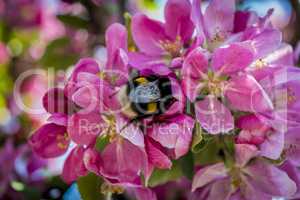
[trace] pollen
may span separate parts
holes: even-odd
[[[121,186],[111,185],[107,183],[104,183],[102,184],[100,189],[102,194],[106,194],[105,195],[110,193],[111,194],[122,194],[124,192],[124,188],[120,187]]]
[[[258,59],[255,63],[255,68],[260,69],[268,65],[267,64],[263,59]]]
[[[66,142],[69,138],[68,134],[66,133],[63,135],[57,135],[56,139],[58,148],[63,149],[67,149],[68,146],[69,145],[65,144],[65,140]]]
[[[181,37],[179,36],[177,36],[175,41],[166,40],[164,41],[159,41],[160,44],[163,49],[169,53],[172,57],[176,57],[180,56],[180,52],[182,47]]]

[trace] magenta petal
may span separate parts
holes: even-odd
[[[259,112],[268,111],[273,109],[273,105],[270,99],[266,93],[256,80],[253,77],[249,75],[243,75],[241,76],[236,76],[231,78],[229,84],[226,89],[225,94],[226,97],[230,103],[231,107],[238,110],[242,111],[255,112]]]
[[[71,151],[64,164],[62,175],[62,179],[63,178],[65,182],[70,183],[76,180],[78,177],[83,176],[87,174],[87,169],[86,169],[83,161],[84,149],[82,146],[77,146],[79,147],[76,147]]]
[[[189,41],[194,31],[194,26],[191,20],[190,21],[191,5],[189,1],[190,0],[170,0],[166,2],[165,11],[165,21],[166,19],[165,28],[166,33],[172,40],[176,40],[176,36],[180,36],[182,41],[185,43]]]
[[[51,115],[47,120],[49,123],[53,123],[61,126],[67,126],[67,120],[68,116],[64,114],[59,113],[55,113]]]
[[[106,65],[110,67],[110,68],[113,67],[115,57],[119,49],[127,50],[127,32],[126,28],[122,25],[118,23],[113,23],[115,24],[110,25],[107,30],[105,35],[107,50],[107,56],[108,60]]]
[[[223,163],[218,163],[201,169],[196,173],[193,179],[192,187],[192,191],[194,191],[198,188],[202,187],[218,179],[224,178],[228,176],[227,173],[227,171]]]
[[[50,158],[59,156],[65,153],[69,145],[70,141],[66,132],[66,127],[64,126],[57,125],[53,123],[49,124],[46,124],[40,128],[30,137],[29,142],[30,145],[36,153],[40,156],[44,158]]]
[[[229,109],[224,106],[218,99],[213,96],[208,96],[203,100],[195,103],[196,118],[197,118],[203,128],[209,132],[207,133],[213,134],[226,133],[233,129],[234,128],[234,124],[233,117],[230,112]]]
[[[150,55],[160,55],[164,52],[162,47],[160,46],[160,42],[165,40],[168,39],[165,33],[164,29],[163,24],[157,21],[149,19],[147,16],[140,14],[136,14],[132,19],[132,24],[131,28],[134,40],[139,49],[143,52]]]
[[[96,112],[91,112],[93,113],[82,114],[84,113],[77,113],[72,115],[69,120],[67,129],[70,136],[73,141],[78,144],[84,145],[88,145],[94,142],[96,142],[95,141],[97,137],[105,127],[103,127],[103,123],[102,125],[103,120],[100,114]]]
[[[130,52],[128,53],[129,57],[129,64],[135,69],[139,70],[143,70],[151,68],[153,66],[157,66],[157,65],[161,66],[165,64],[165,61],[159,56],[150,56],[143,53],[135,52]]]
[[[118,133],[123,137],[129,141],[133,144],[143,148],[145,146],[144,141],[144,136],[140,128],[134,124],[133,123],[129,124],[129,120],[119,115],[117,116],[116,117],[116,125],[117,133]]]
[[[149,162],[155,166],[155,167],[163,169],[170,169],[172,165],[172,163],[168,156],[162,152],[162,151],[158,144],[157,144],[149,138],[147,138],[146,141],[146,150],[148,157]]]
[[[293,195],[297,190],[296,183],[291,180],[285,172],[279,169],[275,166],[271,164],[264,161],[258,160],[256,160],[248,166],[246,170],[248,175],[254,180],[252,181],[254,188],[258,188],[263,192],[270,195],[275,196],[281,196],[288,197]]]
[[[171,122],[165,123],[161,123],[153,124],[153,126],[147,131],[149,131],[148,135],[156,141],[160,143],[162,146],[170,149],[174,149],[175,153],[175,157],[178,158],[186,153],[187,153],[192,137],[192,132],[194,125],[194,120],[191,118],[185,115],[180,115],[175,117],[167,120]]]
[[[212,0],[209,4],[205,11],[204,16],[205,27],[208,33],[210,39],[212,39],[218,35],[222,37],[227,37],[229,33],[233,32],[234,19],[235,5],[235,1],[233,0],[224,1],[216,0]]]
[[[87,170],[99,175],[102,165],[102,160],[100,154],[97,150],[90,148],[84,152],[83,162],[84,161],[85,166]]]
[[[75,103],[82,108],[87,108],[94,109],[98,107],[100,103],[99,102],[99,94],[98,87],[94,86],[96,85],[86,84],[85,86],[81,87],[75,92],[73,93],[72,98],[73,102]]]
[[[253,61],[254,57],[253,53],[254,53],[251,48],[251,46],[245,43],[234,43],[230,45],[217,48],[212,57],[212,66],[214,71],[216,71],[221,74],[225,74],[228,75],[233,74],[239,71],[241,71],[250,65]]]
[[[54,88],[52,89],[51,89],[44,95],[43,100],[43,105],[44,107],[47,111],[48,112],[52,114],[55,113],[63,113],[67,114],[72,112],[74,109],[74,104],[65,96],[64,91],[63,89],[58,88]]]
[[[135,191],[135,193],[137,200],[157,200],[156,194],[150,189],[148,188],[136,188]]]
[[[141,184],[140,174],[145,168],[147,161],[146,155],[144,151],[130,142],[125,139],[121,140],[117,140],[107,146],[104,150],[102,154],[103,163],[103,167],[101,170],[101,174],[105,177],[109,179],[116,179],[121,183],[137,185]]]
[[[295,194],[290,198],[293,199],[299,199],[300,197],[300,171],[298,167],[294,166],[291,162],[287,161],[283,163],[280,167],[281,170],[285,171],[288,175],[297,185],[297,190],[296,194]]]

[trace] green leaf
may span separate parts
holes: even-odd
[[[174,161],[171,169],[155,169],[150,178],[148,184],[148,186],[153,187],[164,184],[170,181],[174,181],[178,179],[183,175],[180,164],[178,161]]]
[[[192,153],[191,151],[189,152],[179,160],[181,167],[182,172],[184,176],[185,176],[189,179],[192,180],[192,179],[194,175],[194,158]]]
[[[88,20],[82,18],[74,15],[58,15],[57,17],[60,21],[69,26],[75,28],[87,29],[88,25]]]
[[[220,147],[215,139],[210,139],[206,141],[204,148],[198,153],[194,154],[194,157],[195,163],[202,165],[207,165],[212,164],[217,162],[222,161],[222,159],[219,154]]]
[[[193,138],[192,142],[191,149],[193,153],[197,153],[204,147],[205,141],[203,140],[202,133],[202,129],[199,123],[197,121],[195,124]]]
[[[40,62],[43,66],[47,68],[52,67],[56,69],[65,69],[70,66],[74,64],[78,60],[79,56],[76,53],[70,54],[69,50],[71,45],[70,43],[70,39],[65,37],[62,37],[51,42],[47,47],[44,54],[40,60]]]
[[[93,200],[97,199],[98,200],[102,200],[104,199],[104,195],[102,194],[100,189],[103,182],[103,181],[100,177],[95,175],[91,173],[86,176],[79,178],[77,182],[79,191],[83,200]]]
[[[96,143],[96,149],[100,152],[104,150],[104,149],[107,145],[108,143],[109,145],[109,137],[105,136],[101,137],[98,137]]]

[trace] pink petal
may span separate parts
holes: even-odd
[[[218,35],[225,38],[233,31],[234,19],[235,5],[235,1],[233,0],[224,1],[218,0],[211,0],[209,4],[205,11],[204,16],[205,27],[207,30],[210,39],[212,39]]]
[[[207,133],[213,134],[226,133],[233,129],[234,128],[234,124],[233,117],[230,112],[218,99],[213,96],[208,96],[203,100],[195,103],[196,118],[197,118],[203,128],[209,132]]]
[[[208,59],[207,52],[205,52],[205,50],[200,47],[198,47],[189,53],[187,57],[186,57],[184,61],[182,70],[181,72],[183,77],[190,77],[195,79],[199,79],[207,72],[208,66]]]
[[[109,68],[114,67],[114,62],[116,54],[118,53],[120,49],[127,50],[127,32],[126,28],[122,25],[118,23],[113,23],[115,24],[110,25],[106,31],[105,36],[106,43],[107,49],[107,59],[108,57],[107,65]]]
[[[135,191],[135,193],[137,200],[157,200],[156,194],[150,189],[146,188],[136,188]]]
[[[130,52],[128,53],[129,57],[129,64],[135,69],[139,70],[143,70],[151,68],[152,66],[156,66],[158,65],[160,66],[165,64],[165,61],[159,56],[153,56],[147,55],[143,53],[137,52]]]
[[[86,59],[81,59],[76,65],[73,70],[72,74],[70,78],[70,81],[77,81],[78,74],[82,72],[88,72],[86,73],[96,74],[100,72],[100,69],[98,64],[96,60],[92,58],[84,58]]]
[[[79,147],[76,147],[71,151],[64,164],[62,175],[62,179],[63,178],[65,182],[70,183],[76,180],[78,177],[83,176],[87,174],[87,170],[83,162],[84,148],[81,146],[77,146]]]
[[[265,29],[260,33],[250,38],[249,38],[252,42],[252,44],[254,48],[256,53],[255,58],[262,58],[266,56],[270,53],[271,53],[279,47],[281,43],[282,39],[282,34],[279,30],[269,28],[271,29]]]
[[[127,54],[124,49],[120,49],[114,54],[114,58],[111,65],[107,65],[105,71],[105,79],[110,82],[113,86],[120,86],[128,82],[128,72],[129,74],[128,67],[129,59]]]
[[[67,126],[67,115],[58,113],[55,113],[51,115],[47,120],[49,123],[53,123],[61,126]]]
[[[148,135],[156,141],[158,142],[164,147],[175,150],[175,157],[177,158],[187,153],[192,137],[192,132],[194,125],[194,120],[187,116],[183,115],[180,115],[168,120],[168,123],[156,123],[150,128],[149,129]]]
[[[230,197],[232,192],[231,183],[229,178],[227,178],[225,179],[219,180],[212,184],[212,186],[208,197],[207,200],[226,200]]]
[[[272,131],[270,132],[269,132],[264,141],[260,146],[260,154],[263,156],[274,160],[279,159],[284,148],[284,133],[281,131]]]
[[[98,175],[101,175],[98,173],[100,173],[102,165],[102,160],[100,154],[97,150],[91,148],[87,148],[89,149],[85,150],[83,158],[83,161],[87,170],[92,172]]]
[[[254,187],[258,188],[263,192],[270,195],[275,196],[283,196],[288,197],[293,195],[297,190],[296,183],[291,180],[285,172],[279,169],[275,166],[264,161],[260,160],[256,160],[248,166],[246,170],[248,175],[252,178],[252,182],[254,186]]]
[[[192,78],[188,77],[184,77],[181,84],[182,84],[182,88],[184,93],[191,102],[194,102],[199,95],[204,86],[204,84],[199,83],[199,80]]]
[[[73,114],[70,118],[68,122],[68,125],[67,130],[71,138],[75,143],[83,145],[88,145],[94,142],[96,142],[95,141],[97,137],[105,127],[103,127],[103,123],[102,125],[103,120],[100,114],[96,112],[92,112],[94,113],[85,113],[87,114],[79,113]]]
[[[285,135],[285,146],[286,158],[293,164],[297,166],[300,166],[300,129],[298,128],[291,128]]]
[[[235,76],[231,78],[229,84],[226,89],[225,94],[225,95],[229,102],[232,108],[235,109],[242,111],[251,112],[261,112],[271,110],[274,108],[270,99],[266,93],[256,80],[251,76],[249,75],[243,75],[241,76]]]
[[[116,118],[116,128],[118,133],[123,137],[135,145],[143,148],[145,146],[144,141],[144,136],[140,128],[134,124],[132,123],[128,125],[129,121],[129,120],[119,115]]]
[[[214,53],[212,57],[212,67],[214,71],[216,71],[221,74],[225,74],[228,75],[236,73],[243,70],[250,65],[253,61],[254,57],[254,53],[251,48],[251,46],[245,43],[233,43],[233,44],[226,46],[221,47],[217,49]]]
[[[235,147],[235,156],[236,162],[239,166],[243,167],[253,158],[258,155],[258,150],[255,145],[241,144],[236,144]]]
[[[191,15],[191,19],[194,24],[197,31],[197,35],[200,41],[203,41],[206,37],[205,30],[206,32],[204,25],[203,15],[201,9],[201,0],[192,0],[192,6]],[[199,42],[201,43],[203,42]]]
[[[46,124],[40,128],[30,137],[29,142],[30,145],[36,153],[40,156],[44,158],[48,158],[57,157],[65,153],[68,148],[70,141],[67,134],[66,133],[66,127],[64,126],[60,126],[52,123],[50,124]]]
[[[164,51],[159,42],[164,41],[168,39],[165,33],[164,29],[163,24],[157,21],[149,19],[147,16],[140,14],[136,14],[132,19],[132,27],[131,27],[133,38],[136,44],[141,51],[147,54],[152,55],[161,55]]]
[[[180,36],[183,43],[185,43],[189,41],[194,31],[194,26],[191,20],[190,21],[191,5],[189,1],[190,0],[168,0],[165,6],[165,21],[166,19],[165,28],[166,33],[172,40],[176,40],[176,36]]]
[[[164,153],[163,152],[159,146],[159,144],[157,144],[149,138],[147,139],[146,140],[146,150],[148,157],[149,162],[155,166],[155,167],[163,169],[170,169],[172,165],[172,163],[168,156]]]
[[[43,100],[43,105],[44,107],[47,111],[48,112],[52,114],[55,113],[62,113],[66,114],[71,113],[74,111],[75,106],[73,102],[72,102],[65,96],[64,91],[63,89],[57,88],[52,88],[44,95]]]
[[[228,176],[227,173],[227,171],[223,163],[219,163],[201,169],[196,173],[193,179],[192,187],[192,191],[194,191],[198,188],[200,188],[207,185],[212,182],[218,179],[224,178]]]
[[[145,167],[147,160],[145,153],[141,149],[125,139],[121,140],[117,140],[107,146],[104,150],[102,154],[103,163],[103,167],[101,170],[101,174],[105,177],[111,179],[115,179],[119,181],[117,182],[128,184],[137,185],[141,184],[140,174]]]
[[[291,66],[295,64],[294,63],[293,57],[294,55],[292,46],[288,44],[284,43],[282,43],[279,47],[279,48],[275,50],[270,53],[263,59],[266,63],[270,64],[287,65]]]

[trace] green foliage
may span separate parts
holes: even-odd
[[[66,37],[62,37],[62,38],[57,39],[48,44],[44,54],[40,60],[40,62],[44,67],[48,68],[52,67],[56,69],[65,69],[70,66],[74,64],[79,59],[79,55],[75,53],[70,53],[69,50],[71,45],[69,44],[71,43],[70,39]]]
[[[189,179],[192,180],[192,179],[194,175],[194,160],[193,153],[191,151],[186,154],[186,155],[179,159],[179,161],[183,175]]]
[[[99,152],[103,151],[105,147],[109,144],[109,137],[105,136],[101,136],[103,137],[98,137],[96,143],[96,148]]]
[[[221,149],[216,139],[212,139],[211,137],[206,137],[208,138],[204,138],[204,143],[202,148],[200,152],[199,150],[199,153],[195,153],[194,156],[195,163],[201,165],[207,165],[222,161],[222,159],[219,154],[220,149]]]
[[[83,29],[87,29],[88,27],[88,20],[74,15],[58,15],[57,17],[60,21],[69,26],[73,28]]]
[[[98,200],[102,200],[104,199],[104,195],[101,194],[101,190],[100,189],[103,182],[103,181],[100,177],[95,175],[91,173],[86,176],[79,178],[77,182],[79,191],[83,200],[93,200],[97,199]]]
[[[199,123],[197,122],[196,121],[193,133],[193,138],[192,142],[191,149],[193,153],[197,153],[201,151],[201,150],[204,146],[205,145],[205,141],[203,139],[202,133],[202,129]]]
[[[182,172],[180,163],[177,161],[173,161],[173,164],[171,169],[155,169],[150,178],[148,184],[148,186],[153,187],[160,185],[162,185],[170,181],[174,181],[180,178],[183,174]]]

